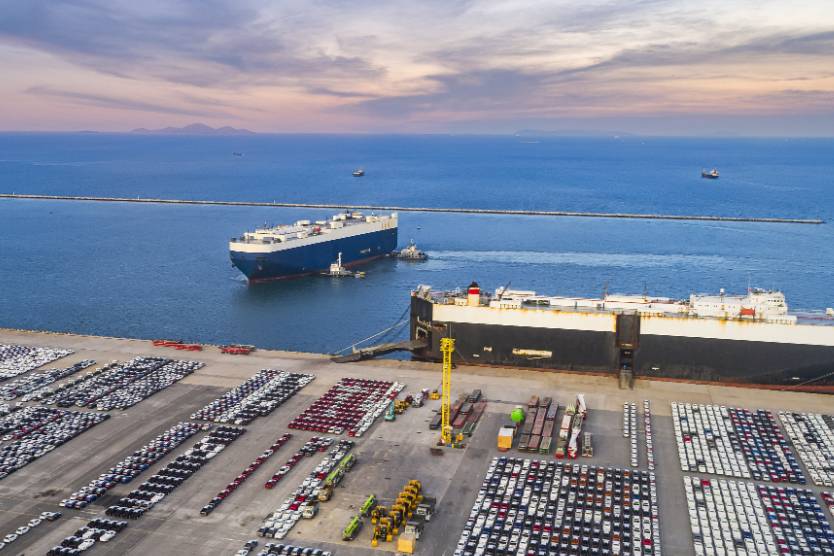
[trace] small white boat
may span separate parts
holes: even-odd
[[[342,264],[342,253],[339,251],[337,260],[331,264],[328,272],[322,273],[324,276],[335,277],[350,277],[365,278],[365,272],[352,271],[345,268]]]

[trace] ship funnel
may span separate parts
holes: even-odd
[[[477,282],[473,281],[468,287],[467,298],[467,304],[470,306],[476,306],[480,305],[480,288]]]

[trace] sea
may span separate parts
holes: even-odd
[[[792,310],[821,311],[834,304],[834,139],[792,139],[402,135],[263,135],[216,137],[80,133],[0,133],[0,192],[40,194],[447,207],[812,218],[824,219],[823,225],[634,220],[402,212],[399,235],[401,247],[412,239],[431,256],[427,262],[382,260],[366,265],[366,279],[308,278],[250,286],[229,261],[228,239],[259,225],[328,217],[333,210],[21,200],[0,199],[0,326],[139,338],[173,337],[198,342],[221,343],[236,342],[289,350],[335,353],[371,336],[373,342],[405,338],[410,291],[422,283],[437,289],[465,288],[473,280],[489,291],[501,286],[555,295],[599,296],[603,291],[683,298],[694,292],[744,292],[749,286],[784,290]],[[701,179],[701,168],[719,168],[720,180]],[[350,173],[360,165],[367,173],[360,179]]]

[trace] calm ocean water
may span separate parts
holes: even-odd
[[[369,266],[366,280],[313,278],[249,287],[228,262],[227,239],[258,224],[327,216],[327,211],[261,208],[174,206],[0,200],[0,326],[150,338],[167,335],[208,342],[246,342],[263,346],[310,351],[335,351],[393,324],[407,308],[409,290],[421,282],[440,288],[462,287],[475,278],[488,290],[503,285],[555,294],[599,295],[607,283],[610,291],[685,296],[692,291],[743,291],[749,284],[783,289],[795,309],[820,309],[834,305],[834,140],[599,139],[417,136],[343,136],[159,137],[95,134],[0,134],[0,192],[306,202],[323,202],[724,215],[818,217],[830,222],[820,226],[635,221],[402,213],[400,243],[412,238],[432,256],[425,264],[383,260]],[[700,179],[700,167],[719,167],[722,178],[715,182]],[[350,171],[361,164],[368,173],[363,179],[351,178]]]

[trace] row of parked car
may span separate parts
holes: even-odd
[[[623,404],[623,436],[629,439],[630,443],[630,465],[635,468],[639,466],[638,451],[638,436],[639,434],[637,422],[637,407],[635,402],[627,402]]]
[[[90,380],[93,377],[105,373],[110,369],[119,366],[121,362],[114,360],[109,363],[81,375],[57,384],[45,385],[41,386],[25,395],[21,400],[25,402],[42,402],[48,405],[54,405],[60,400],[61,406],[68,407],[73,403],[66,403],[62,398],[61,393],[70,391],[78,385]]]
[[[0,420],[0,430],[5,444],[0,445],[0,480],[74,438],[83,432],[109,418],[110,414],[61,410],[34,406],[29,406],[10,414]]]
[[[18,397],[31,393],[36,390],[42,388],[87,368],[95,364],[95,360],[84,360],[66,368],[54,369],[49,369],[20,376],[0,387],[0,399],[7,400],[12,400]]]
[[[328,452],[322,461],[281,505],[267,516],[257,533],[261,536],[283,539],[297,522],[302,518],[302,514],[308,503],[316,500],[327,476],[349,452],[354,447],[354,442],[350,440],[339,440]]]
[[[723,406],[672,402],[673,422],[682,470],[767,481],[805,483],[805,478],[788,442],[781,433],[771,413],[764,410],[753,411]]]
[[[25,406],[22,404],[16,404],[0,421],[0,441],[4,441],[15,440],[24,436],[48,423],[57,419],[64,411],[50,408],[35,406]]]
[[[15,377],[73,353],[71,349],[19,345],[11,344],[0,344],[0,381]]]
[[[751,410],[736,408],[729,408],[729,413],[737,435],[731,439],[736,449],[740,449],[744,454],[754,480],[805,484],[807,481],[787,438],[782,433],[772,412],[765,410]]]
[[[19,527],[14,531],[0,538],[0,550],[2,550],[33,530],[42,524],[47,521],[54,521],[62,516],[62,514],[58,512],[43,512],[37,517],[32,519],[27,523]]]
[[[125,363],[113,363],[96,371],[86,374],[82,380],[74,382],[72,386],[56,392],[46,403],[64,407],[76,406],[94,408],[99,410],[126,409],[187,376],[203,366],[202,362],[179,360],[157,357],[137,357]]]
[[[261,551],[258,552],[256,556],[332,556],[332,552],[325,550],[289,544],[280,544],[266,543]]]
[[[272,489],[281,481],[285,478],[288,473],[306,456],[311,456],[318,452],[324,452],[333,444],[334,439],[327,437],[320,437],[314,436],[307,441],[303,446],[288,459],[286,463],[277,470],[263,486],[267,489]]]
[[[788,435],[814,484],[829,487],[834,486],[834,417],[815,413],[787,412],[779,412],[779,417]]]
[[[96,518],[89,521],[85,526],[80,528],[71,535],[63,539],[60,544],[54,547],[47,552],[47,556],[74,556],[82,553],[94,547],[96,543],[101,542],[105,543],[110,541],[128,525],[127,522],[107,519]]]
[[[205,516],[211,513],[230,495],[244,482],[269,458],[278,450],[291,439],[292,435],[287,432],[280,437],[266,450],[260,455],[232,481],[200,510],[200,514]]]
[[[203,366],[201,362],[194,361],[172,360],[160,368],[129,384],[102,397],[96,404],[96,409],[103,411],[116,410],[125,410],[178,382]]]
[[[689,511],[694,547],[697,555],[714,554],[742,555],[769,554],[832,554],[834,537],[812,492],[804,489],[759,485],[749,482],[724,479],[708,479],[684,476],[684,487]]]
[[[204,428],[201,424],[190,422],[180,422],[159,435],[100,475],[99,477],[61,501],[59,505],[67,508],[82,509],[119,484],[126,484],[130,482],[140,474],[195,434]]]
[[[653,473],[539,460],[499,457],[492,460],[455,550],[455,556],[498,555],[650,554],[661,555],[656,479]]]
[[[314,379],[314,375],[294,373],[272,369],[263,369],[243,383],[191,415],[192,419],[211,421],[224,424],[248,425],[257,417],[268,415]]]
[[[343,378],[289,424],[289,428],[332,434],[340,434],[346,431],[351,436],[361,436],[373,423],[381,415],[386,411],[391,402],[404,387],[398,383],[388,381],[358,378]]]
[[[787,547],[795,554],[797,545],[803,554],[834,554],[834,532],[828,522],[823,509],[818,504],[815,493],[809,489],[793,487],[786,487],[757,484],[759,495],[767,513],[772,532],[778,545],[783,548]]]
[[[649,400],[643,400],[644,424],[646,440],[646,446],[647,464],[649,471],[655,471],[655,463],[653,441],[653,435],[651,419],[652,417],[651,409]]]
[[[117,504],[108,507],[105,513],[110,516],[131,519],[139,519],[155,505],[172,492],[192,475],[243,434],[247,429],[228,426],[219,426],[212,429],[194,445],[158,471],[126,496],[120,499]]]

